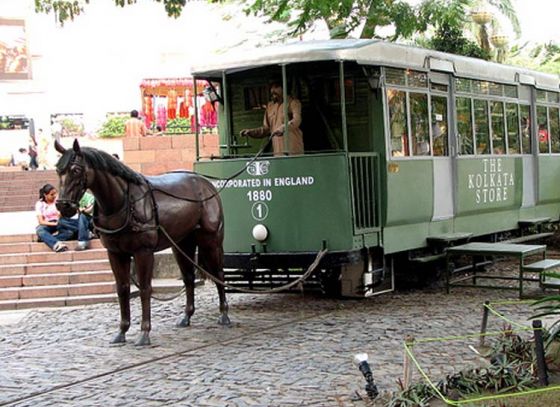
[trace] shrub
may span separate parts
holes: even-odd
[[[101,128],[98,132],[98,136],[102,138],[108,138],[119,137],[124,136],[125,130],[125,123],[129,118],[125,116],[114,116],[109,118],[102,124]]]
[[[177,118],[170,120],[167,124],[167,125],[165,133],[172,134],[184,133],[188,133],[190,130],[190,123],[188,119],[184,118]]]

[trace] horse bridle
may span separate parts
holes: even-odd
[[[63,172],[58,172],[59,180],[59,189],[62,189],[62,177],[66,172],[71,171],[72,166],[77,167],[81,170],[82,176],[80,180],[78,185],[82,193],[86,191],[88,183],[86,167],[83,163],[83,157],[75,153],[73,157],[69,164]],[[63,205],[70,206],[79,206],[79,200],[76,202],[69,199],[57,199],[57,201]]]

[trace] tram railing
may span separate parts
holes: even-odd
[[[379,227],[378,201],[379,175],[379,156],[375,153],[349,153],[350,171],[353,212],[354,232],[357,234],[377,231]]]

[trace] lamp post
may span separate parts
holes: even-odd
[[[355,355],[353,360],[356,365],[366,380],[365,390],[369,398],[373,400],[378,396],[379,392],[377,387],[374,381],[372,372],[368,362],[368,357],[367,353],[361,353]]]
[[[479,39],[481,48],[489,52],[490,50],[490,45],[486,28],[486,24],[490,23],[492,21],[493,17],[492,13],[484,9],[480,8],[475,10],[471,12],[471,17],[474,22],[479,25]]]
[[[499,34],[495,34],[490,37],[490,40],[492,44],[497,50],[496,57],[496,61],[500,63],[503,63],[505,59],[506,49],[508,42],[508,37],[504,35]]]

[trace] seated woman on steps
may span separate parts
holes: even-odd
[[[89,246],[89,220],[81,213],[72,218],[62,218],[56,207],[57,190],[52,184],[45,184],[39,191],[40,197],[35,206],[35,210],[39,224],[36,229],[37,236],[55,252],[62,252],[68,250],[68,247],[62,242],[72,239],[77,231],[79,243],[75,250],[86,250]]]

